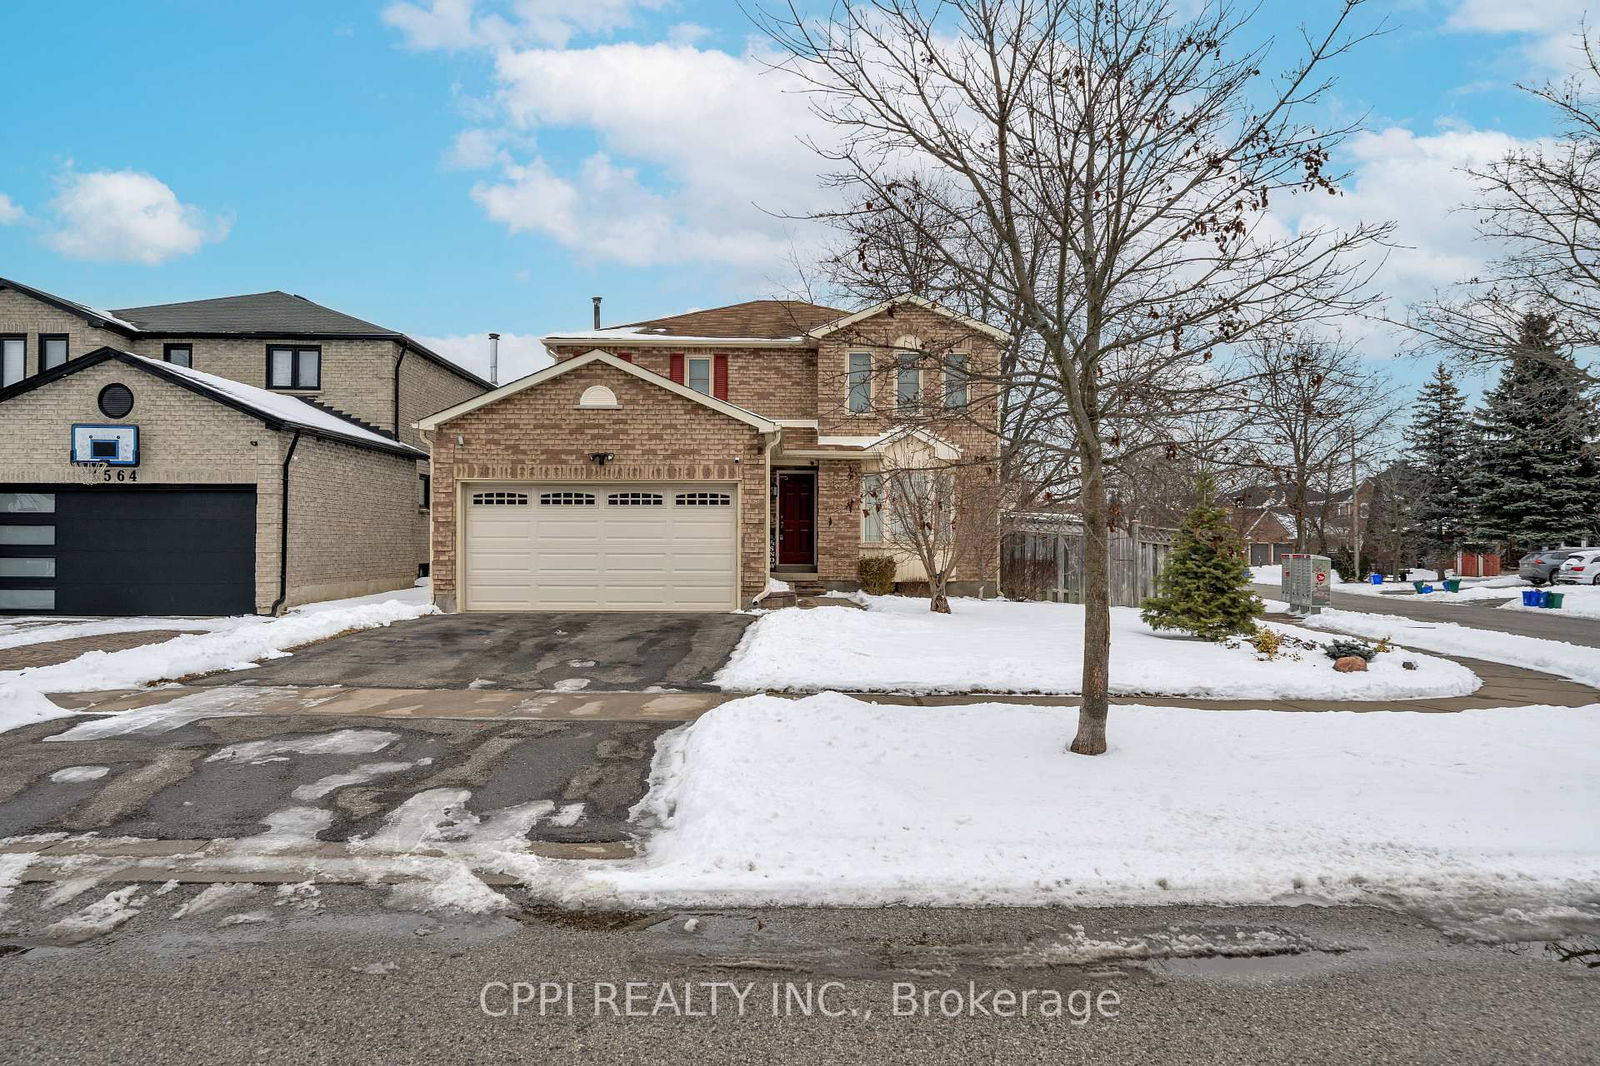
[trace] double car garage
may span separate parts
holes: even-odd
[[[149,488],[0,484],[0,611],[84,615],[215,615],[251,613],[255,608],[256,566],[256,498],[254,486],[153,486]]]
[[[738,608],[737,485],[722,483],[563,483],[471,482],[461,485],[462,609],[478,611],[562,610],[660,610],[723,611]]]

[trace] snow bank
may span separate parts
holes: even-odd
[[[787,609],[767,614],[750,627],[733,655],[714,680],[722,689],[741,692],[850,690],[932,693],[969,692],[1074,693],[1080,691],[1084,609],[1080,605],[956,599],[950,616],[929,613],[926,600],[903,597],[864,597],[869,611],[841,608]],[[1150,630],[1132,608],[1112,608],[1111,686],[1114,692],[1221,698],[1364,700],[1468,695],[1481,682],[1461,665],[1408,651],[1380,655],[1365,673],[1337,674],[1319,648],[1296,650],[1300,658],[1262,661],[1248,645],[1226,646]],[[1296,627],[1269,623],[1272,629],[1320,643],[1328,638]],[[1416,670],[1404,670],[1402,661],[1414,661]]]
[[[568,895],[631,905],[1103,904],[1332,902],[1420,895],[1592,892],[1600,867],[1600,707],[1511,709],[1454,714],[1220,711],[1144,707],[1113,710],[1109,754],[1092,759],[1063,753],[1075,730],[1075,710],[991,704],[935,709],[867,705],[832,692],[798,701],[760,695],[728,703],[661,739],[650,793],[638,811],[663,826],[633,863],[592,865]]]
[[[1472,628],[1448,622],[1423,621],[1401,617],[1325,608],[1321,613],[1302,620],[1306,625],[1373,638],[1391,637],[1407,646],[1447,654],[1496,662],[1563,676],[1594,687],[1600,687],[1600,649],[1576,645],[1565,642]]]
[[[396,593],[308,605],[276,618],[253,616],[208,620],[217,627],[209,632],[185,634],[161,643],[111,652],[93,651],[61,664],[0,672],[0,731],[67,714],[43,697],[44,693],[97,691],[132,688],[196,674],[247,668],[264,659],[283,657],[291,648],[322,640],[346,631],[373,628],[438,612],[427,600],[427,588],[416,588]]]
[[[1600,618],[1600,586],[1550,585],[1546,590],[1563,594],[1563,604],[1561,608],[1555,609],[1523,607],[1519,590],[1511,590],[1518,593],[1517,598],[1501,605],[1500,609],[1508,610],[1542,612],[1557,618],[1564,615],[1586,618]]]

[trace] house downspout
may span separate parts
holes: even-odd
[[[288,556],[289,540],[289,506],[290,464],[293,459],[302,431],[297,428],[282,463],[280,493],[280,504],[279,595],[269,610],[269,616],[277,616],[287,597]]]
[[[401,344],[399,357],[395,366],[393,386],[393,417],[392,422],[395,440],[400,440],[400,396],[401,392],[400,377],[400,369],[409,351],[407,346]]]
[[[757,597],[764,596],[774,563],[773,552],[774,545],[772,525],[773,521],[772,478],[772,455],[781,440],[782,432],[781,428],[767,435],[764,450],[765,475],[763,485],[764,536],[762,550],[769,556],[764,570],[768,575],[767,581],[763,583],[763,591]]]

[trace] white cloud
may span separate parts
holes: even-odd
[[[1573,71],[1583,61],[1577,40],[1592,0],[1459,0],[1445,22],[1446,28],[1453,31],[1497,35],[1515,35],[1520,38],[1515,48],[1526,74],[1537,77],[1556,76]]]
[[[527,375],[549,365],[553,362],[538,338],[527,334],[502,333],[500,337],[498,383],[505,383]],[[487,332],[450,336],[415,336],[418,342],[439,354],[484,377],[489,377],[489,344]]]
[[[497,179],[479,183],[473,194],[489,215],[515,231],[536,231],[593,257],[641,265],[697,259],[740,266],[769,266],[785,256],[794,224],[773,216],[772,211],[804,212],[824,202],[817,180],[818,159],[800,138],[826,136],[800,94],[784,92],[787,84],[756,55],[738,56],[674,43],[603,45],[585,49],[504,51],[497,58],[498,99],[507,123],[525,136],[552,129],[576,129],[591,132],[601,149],[562,171],[547,158],[504,163]]]
[[[12,201],[7,195],[0,193],[0,225],[12,224],[20,221],[25,217],[25,213],[21,206]]]
[[[445,157],[445,162],[448,166],[459,169],[476,170],[486,169],[498,163],[506,163],[511,160],[502,147],[504,136],[503,131],[473,127],[458,134]]]
[[[422,50],[462,50],[479,47],[506,48],[529,44],[565,47],[575,35],[610,33],[633,26],[636,11],[662,8],[669,0],[516,0],[480,8],[475,0],[425,0],[392,3],[382,11],[383,21],[401,31],[410,47]]]
[[[175,256],[192,254],[204,244],[224,239],[231,225],[228,220],[179,201],[172,189],[151,175],[130,170],[70,173],[63,178],[61,191],[51,204],[56,223],[45,239],[56,251],[73,258],[104,261],[129,261],[155,265]]]

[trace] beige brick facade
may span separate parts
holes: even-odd
[[[1000,354],[995,339],[941,313],[917,306],[901,306],[824,336],[810,346],[753,348],[723,347],[698,342],[691,346],[603,343],[551,344],[550,352],[559,362],[598,349],[631,360],[635,366],[667,377],[673,352],[690,357],[728,355],[729,365],[728,401],[775,421],[816,421],[818,429],[786,425],[773,459],[773,468],[817,470],[816,573],[822,583],[849,586],[857,580],[858,559],[879,549],[861,540],[861,473],[874,468],[872,460],[820,459],[790,454],[818,448],[818,436],[865,437],[879,434],[894,425],[895,353],[904,339],[913,337],[928,359],[922,374],[923,396],[936,403],[944,396],[943,355],[954,351],[965,355],[972,370],[968,408],[948,419],[924,412],[915,422],[958,448],[965,462],[978,464],[962,476],[991,476],[994,470],[984,461],[998,452],[998,403],[982,383],[984,369],[994,367]],[[873,408],[863,414],[848,410],[848,357],[854,351],[874,355]],[[954,576],[959,581],[998,584],[998,550],[983,565],[963,565]]]
[[[462,484],[472,481],[615,482],[703,481],[737,485],[742,599],[755,596],[766,586],[768,478],[762,434],[749,425],[610,366],[596,362],[449,420],[437,431],[432,453],[434,501],[432,567],[436,603],[454,610],[458,601],[458,509]],[[615,392],[620,409],[581,409],[576,406],[584,390],[599,383]],[[590,452],[610,452],[615,458],[603,467],[591,461]]]
[[[98,408],[99,390],[115,381],[131,388],[135,406],[124,421],[140,426],[141,463],[129,473],[142,485],[229,485],[254,487],[256,500],[255,577],[257,611],[267,611],[278,597],[282,462],[293,432],[273,430],[258,419],[117,361],[106,361],[13,397],[0,406],[0,483],[80,485],[103,484],[104,471],[75,467],[70,460],[70,427],[73,423],[107,421]],[[415,484],[415,459],[303,436],[290,470],[291,543],[288,605],[410,586],[416,575],[418,528],[424,525],[411,492]]]
[[[24,335],[26,339],[27,375],[31,375],[39,371],[39,335],[44,334],[65,334],[68,338],[68,358],[75,358],[104,346],[109,346],[132,350],[130,336],[107,329],[101,329],[90,325],[83,317],[57,308],[13,289],[0,288],[0,335]]]

